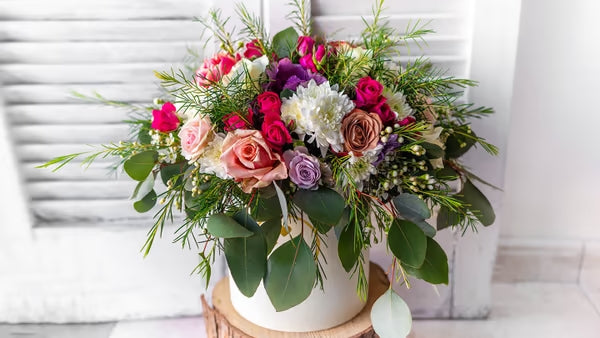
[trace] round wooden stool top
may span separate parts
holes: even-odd
[[[348,322],[327,330],[299,333],[275,331],[260,327],[250,322],[241,316],[235,311],[231,302],[228,277],[223,278],[215,286],[212,297],[214,308],[209,307],[203,296],[202,300],[208,338],[272,338],[323,337],[365,338],[372,337],[377,337],[372,328],[370,317],[370,311],[375,300],[389,288],[389,282],[385,273],[381,267],[371,262],[369,281],[369,293],[367,303],[361,312]]]

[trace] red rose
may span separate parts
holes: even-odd
[[[250,59],[254,57],[259,57],[263,55],[262,50],[260,47],[257,38],[246,44],[246,49],[244,52],[244,57]]]
[[[247,126],[245,121],[242,118],[237,112],[232,112],[232,113],[225,115],[222,119],[225,125],[224,129],[229,132],[238,129],[246,129]]]
[[[396,114],[392,111],[390,107],[386,102],[387,101],[383,96],[380,101],[375,105],[368,110],[377,114],[381,119],[382,123],[386,126],[390,126],[394,124],[396,120]]]
[[[292,143],[292,138],[283,121],[280,119],[267,118],[262,125],[262,134],[265,140],[266,140],[275,152],[281,152],[284,145]]]
[[[178,127],[180,123],[179,119],[175,113],[176,109],[174,105],[170,102],[166,102],[162,107],[161,110],[153,110],[152,114],[153,116],[151,127],[162,132],[170,132],[174,130]]]
[[[268,91],[262,93],[258,95],[257,100],[260,112],[266,115],[276,114],[278,116],[280,115],[281,101],[278,94]]]
[[[308,36],[301,36],[298,38],[297,49],[297,50],[300,56],[304,56],[310,53],[312,53],[314,45],[314,40],[312,37]]]
[[[367,106],[375,105],[379,102],[379,98],[382,94],[383,90],[383,85],[379,82],[367,76],[360,79],[357,84],[356,89],[356,102],[357,107],[362,109]]]
[[[408,116],[399,122],[400,126],[406,126],[412,124],[416,122],[416,119],[412,116]]]

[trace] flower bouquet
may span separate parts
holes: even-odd
[[[261,284],[276,312],[288,311],[302,303],[327,280],[326,267],[332,264],[341,265],[363,302],[367,295],[368,247],[383,240],[394,257],[390,279],[408,284],[408,275],[436,284],[448,283],[448,264],[446,255],[434,238],[437,230],[455,226],[463,230],[494,223],[494,213],[487,199],[472,182],[481,181],[457,160],[477,144],[493,155],[497,149],[472,131],[468,120],[491,114],[491,109],[461,102],[463,88],[474,85],[473,81],[447,76],[422,57],[402,65],[394,59],[405,52],[409,42],[421,40],[428,30],[418,23],[401,34],[387,24],[381,14],[384,1],[375,3],[373,20],[366,20],[360,41],[332,41],[312,34],[305,2],[296,0],[290,17],[295,25],[269,37],[261,21],[239,5],[238,13],[244,26],[239,37],[232,35],[217,9],[199,22],[220,42],[220,51],[204,61],[194,73],[183,70],[156,73],[165,95],[146,107],[130,106],[137,112],[130,122],[134,139],[104,146],[100,151],[86,155],[84,165],[98,157],[115,156],[126,173],[138,183],[132,196],[134,208],[141,213],[155,210],[155,220],[143,249],[147,253],[166,222],[179,219],[178,240],[199,249],[201,261],[196,270],[210,280],[212,262],[224,252],[235,287],[246,297],[253,297]],[[372,312],[373,327],[382,338],[408,335],[411,319],[406,305],[391,288],[375,302]],[[84,153],[58,157],[45,165],[59,168]],[[333,255],[325,256],[325,243],[334,243]],[[437,229],[427,222],[437,210]],[[121,104],[97,96],[108,104]]]

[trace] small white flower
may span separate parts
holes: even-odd
[[[383,95],[387,100],[388,105],[390,106],[391,110],[397,114],[397,119],[401,120],[413,114],[413,110],[410,106],[406,101],[406,97],[401,91],[394,93],[387,88],[383,91]]]
[[[290,98],[283,100],[281,111],[283,120],[287,123],[293,120],[296,127],[295,132],[302,137],[305,135],[311,136],[311,143],[314,139],[323,152],[331,145],[337,151],[341,151],[343,142],[342,136],[340,131],[342,118],[354,108],[354,104],[347,95],[337,91],[337,86],[331,87],[327,81],[318,86],[314,80],[311,80],[306,87],[299,86],[296,93]]]
[[[345,178],[346,181],[348,176],[354,178],[354,183],[358,190],[362,190],[364,186],[364,182],[368,180],[371,176],[377,173],[377,169],[372,163],[376,160],[377,156],[377,152],[373,151],[368,151],[370,152],[365,152],[363,156],[357,157],[352,155],[345,163],[345,167],[348,173]],[[349,184],[349,182],[345,181],[343,183],[345,185]]]
[[[252,61],[246,58],[243,58],[235,64],[229,73],[223,77],[222,82],[224,85],[228,85],[232,81],[246,81],[245,87],[250,86],[257,81],[268,65],[269,61],[267,56],[264,55]]]
[[[434,127],[431,125],[422,133],[422,137],[425,142],[433,144],[438,146],[443,149],[445,149],[445,144],[441,141],[440,136],[441,132],[443,131],[443,127]],[[430,159],[429,161],[434,168],[444,168],[443,162],[443,158],[437,158],[435,159]]]
[[[199,164],[199,172],[206,174],[214,174],[218,177],[222,179],[227,179],[231,178],[226,172],[224,167],[222,164],[220,159],[222,152],[221,150],[224,139],[223,135],[217,134],[211,142],[207,146],[202,156],[198,159],[197,163]]]

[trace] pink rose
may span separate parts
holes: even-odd
[[[382,96],[380,102],[371,108],[367,109],[369,112],[373,112],[377,114],[381,119],[382,123],[386,126],[390,126],[394,124],[397,118],[396,114],[392,111],[390,107],[386,102],[387,100]]]
[[[325,48],[323,45],[319,45],[316,50],[314,54],[310,53],[305,55],[300,58],[299,63],[306,69],[308,69],[314,73],[316,73],[317,69],[316,64],[320,64],[323,59],[325,55]]]
[[[314,41],[315,42],[313,38],[309,36],[302,36],[298,37],[297,50],[300,56],[304,56],[310,53],[312,53],[314,45]]]
[[[290,134],[284,123],[281,119],[266,118],[262,125],[262,135],[271,146],[274,151],[281,152],[284,145],[292,143],[292,139]]]
[[[363,109],[368,106],[374,105],[379,102],[379,98],[382,94],[383,90],[383,85],[377,81],[368,76],[360,79],[356,86],[356,97],[357,97],[355,102],[357,107]]]
[[[257,39],[255,39],[250,42],[246,43],[246,49],[244,52],[244,57],[248,59],[252,59],[254,57],[259,57],[263,55],[263,54]]]
[[[214,56],[215,57],[205,59],[203,64],[196,72],[195,77],[195,81],[198,86],[207,87],[213,83],[219,81],[224,76],[228,74],[237,61],[234,57],[225,52],[221,52]]]
[[[245,129],[247,126],[246,121],[241,117],[239,113],[235,112],[233,112],[226,115],[222,119],[225,125],[224,130],[227,131],[232,131],[236,129]]]
[[[195,161],[200,157],[208,144],[214,137],[213,126],[208,115],[202,118],[199,116],[196,117],[187,121],[181,129],[178,135],[181,141],[182,154],[188,161]]]
[[[315,60],[319,63],[322,61],[325,55],[325,49],[324,45],[319,45],[314,55],[315,56]]]
[[[170,132],[177,129],[180,123],[179,119],[175,113],[177,108],[170,102],[165,102],[160,110],[153,110],[152,113],[153,117],[151,125],[152,129],[158,130],[165,133]]]
[[[249,193],[255,188],[259,188],[268,186],[275,180],[287,179],[288,175],[286,166],[279,154],[271,151],[265,140],[259,131],[238,129],[227,134],[222,146],[222,154],[220,158],[223,165],[227,173],[239,182],[243,191]]]
[[[278,94],[270,91],[266,91],[258,95],[257,100],[258,106],[260,112],[266,115],[275,115],[280,116],[280,109],[282,104]]]

